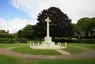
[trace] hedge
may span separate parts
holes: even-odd
[[[27,43],[28,39],[24,38],[19,38],[16,40],[20,43]]]
[[[0,43],[26,43],[27,41],[27,39],[25,38],[17,38],[19,39],[11,38],[0,38]]]
[[[12,38],[0,38],[0,43],[16,43],[18,41],[16,39]]]
[[[72,43],[84,43],[91,44],[95,44],[95,39],[56,39],[53,41],[58,42],[65,43],[63,42]]]

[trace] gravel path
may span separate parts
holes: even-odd
[[[5,49],[0,49],[0,54],[4,54],[9,56],[22,58],[33,59],[75,59],[88,58],[95,58],[95,50],[90,50],[86,48],[82,50],[84,50],[84,53],[81,53],[73,55],[56,55],[58,56],[54,55],[53,56],[49,55],[39,55],[25,54],[20,53],[12,51],[11,52],[11,48],[3,48]]]

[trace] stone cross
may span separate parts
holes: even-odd
[[[49,22],[51,21],[48,16],[46,20],[45,20],[47,23],[47,37],[49,37]]]

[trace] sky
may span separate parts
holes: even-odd
[[[15,33],[19,31],[19,30],[23,28],[28,24],[36,24],[37,20],[37,16],[39,12],[40,13],[43,9],[48,9],[50,7],[56,7],[60,8],[62,12],[66,13],[71,20],[72,18],[72,23],[77,23],[77,22],[80,18],[87,17],[95,17],[95,0],[0,0],[0,30],[4,29],[5,30],[7,31],[8,29],[10,33]]]

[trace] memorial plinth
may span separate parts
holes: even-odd
[[[52,38],[50,37],[45,37],[44,40],[44,42],[51,43],[52,42]]]

